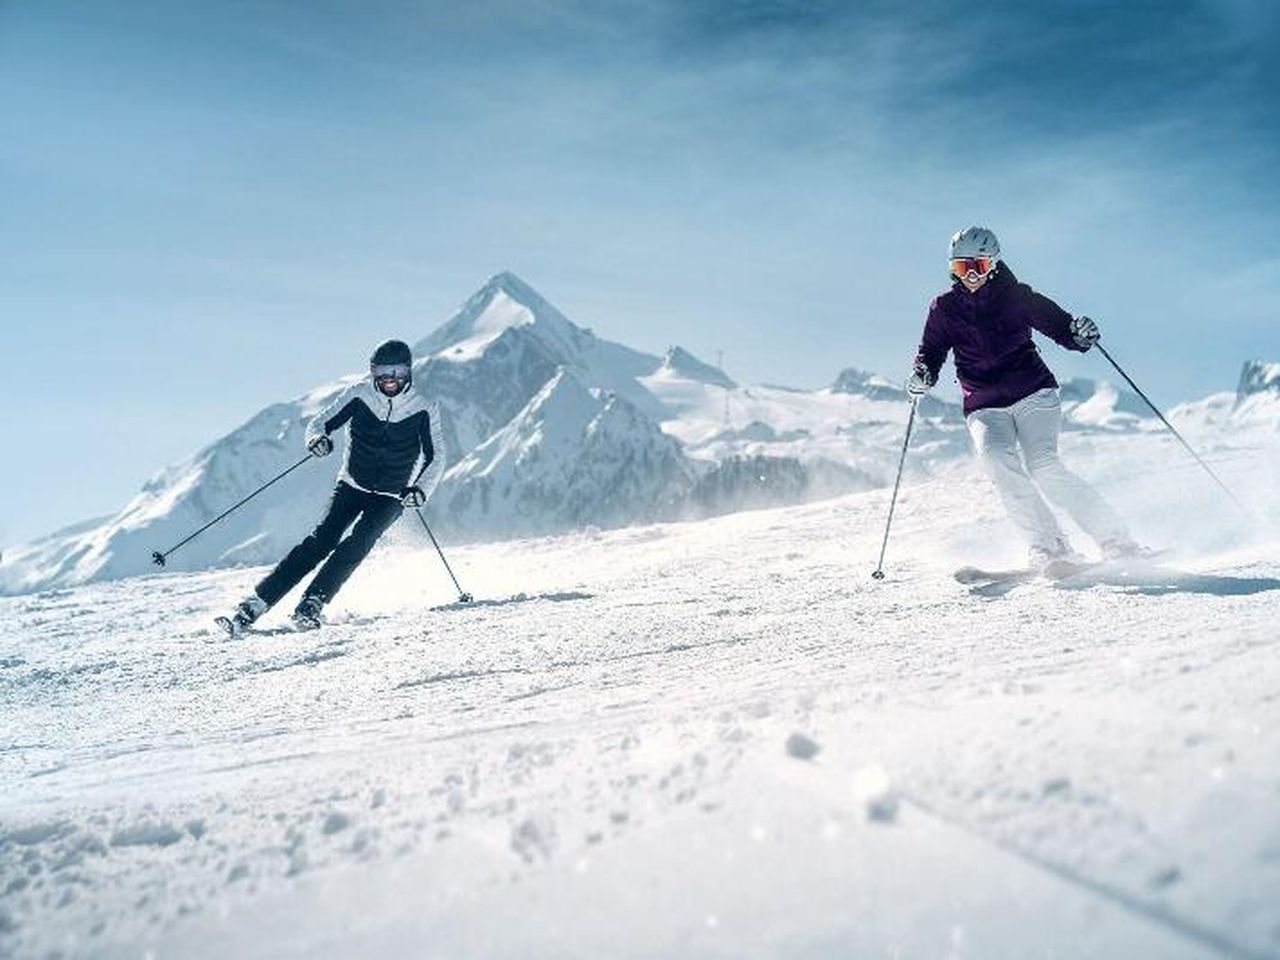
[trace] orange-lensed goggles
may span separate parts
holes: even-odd
[[[974,273],[980,277],[985,276],[993,270],[996,264],[995,258],[987,257],[978,257],[976,258],[957,258],[951,260],[951,271],[954,276],[962,278]]]

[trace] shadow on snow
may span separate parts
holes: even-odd
[[[1132,594],[1156,596],[1180,593],[1226,596],[1247,596],[1280,589],[1280,579],[1268,577],[1239,577],[1203,574],[1195,574],[1171,571],[1163,573],[1150,571],[1139,574],[1111,573],[1096,573],[1062,579],[1055,584],[1059,589],[1082,590],[1097,586],[1113,586]]]
[[[1139,572],[1105,571],[1092,571],[1051,581],[1028,575],[982,584],[971,588],[970,593],[976,596],[988,598],[1002,597],[1020,586],[1032,583],[1043,583],[1059,590],[1082,591],[1101,586],[1116,588],[1128,594],[1144,596],[1164,596],[1174,594],[1195,594],[1221,596],[1248,596],[1280,589],[1280,579],[1269,577],[1241,577],[1154,570]]]
[[[578,591],[561,592],[531,595],[520,593],[506,598],[473,600],[468,602],[455,602],[432,607],[431,611],[442,611],[465,610],[483,607],[501,607],[515,604],[535,601],[564,602],[591,599],[594,594]]]

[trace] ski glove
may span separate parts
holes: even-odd
[[[1096,323],[1090,318],[1086,316],[1075,317],[1070,323],[1069,330],[1075,342],[1082,350],[1087,351],[1100,339],[1100,332]]]
[[[911,374],[905,384],[906,391],[912,398],[918,398],[924,395],[936,382],[936,378],[922,361],[916,361]]]
[[[327,435],[322,435],[317,437],[309,443],[307,449],[315,457],[320,458],[326,456],[333,451],[333,443]]]
[[[400,494],[400,500],[403,506],[407,508],[414,508],[421,507],[426,501],[426,496],[423,490],[419,487],[415,485],[403,489]]]

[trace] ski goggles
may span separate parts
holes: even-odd
[[[967,277],[971,272],[980,277],[986,276],[994,269],[997,261],[991,257],[978,257],[974,258],[956,258],[951,260],[951,271],[953,275],[959,278]]]
[[[409,364],[375,364],[370,366],[373,380],[394,379],[404,381],[410,380],[411,368]]]

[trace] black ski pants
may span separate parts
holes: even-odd
[[[323,560],[323,565],[304,593],[325,603],[331,600],[373,547],[382,534],[401,514],[403,507],[396,497],[359,490],[340,481],[333,493],[326,514],[312,533],[290,551],[285,557],[257,586],[256,594],[270,606],[274,605]],[[351,527],[350,535],[342,536]]]

